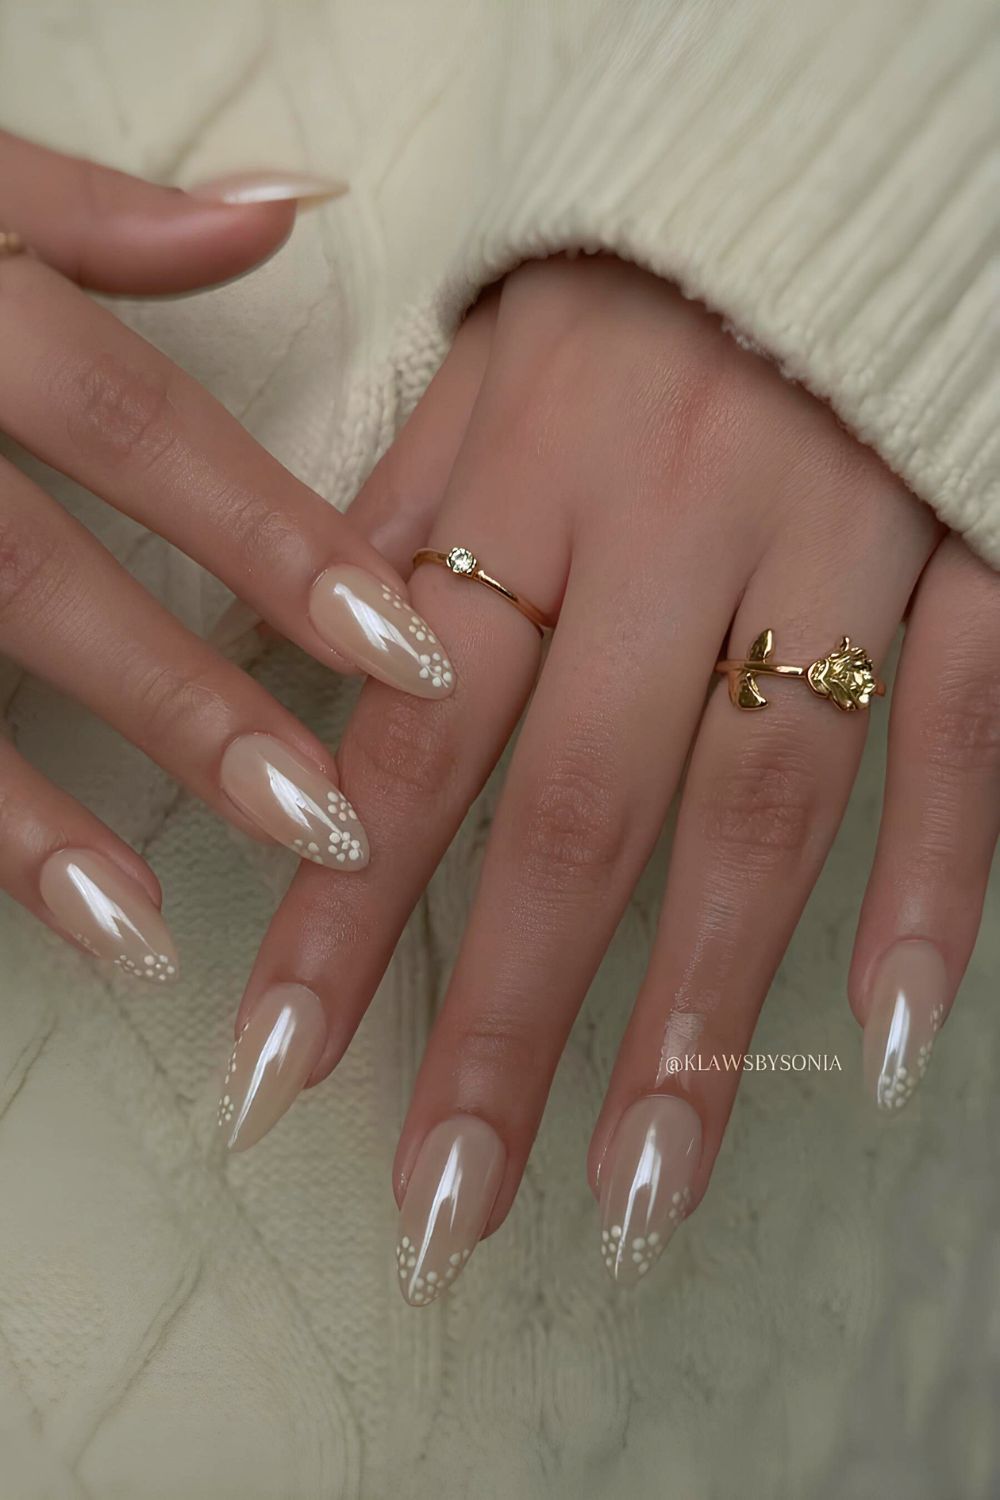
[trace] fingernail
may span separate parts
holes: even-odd
[[[351,804],[323,774],[276,738],[265,734],[250,734],[233,740],[224,753],[220,768],[220,785],[234,803],[268,835],[293,850],[300,858],[335,869],[360,871],[369,862],[369,847],[366,835]]]
[[[395,590],[365,570],[349,564],[328,568],[313,585],[309,602],[309,613],[313,626],[322,639],[381,681],[420,697],[433,699],[447,697],[454,688],[455,672],[431,628]]]
[[[227,1132],[227,1146],[230,1151],[243,1151],[256,1143],[270,1130],[298,1097],[323,1052],[327,1031],[321,1000],[308,988],[295,982],[271,986],[258,997],[234,1046],[222,1090],[218,1113],[218,1126]]]
[[[91,850],[65,849],[52,854],[43,865],[39,879],[41,896],[56,921],[95,957],[110,960],[127,973],[149,981],[165,983],[176,978],[179,966],[175,945],[162,915],[141,886],[110,860]]]
[[[344,181],[305,173],[274,171],[244,171],[220,175],[186,189],[189,195],[202,200],[234,205],[295,201],[307,208],[345,194],[348,189]]]
[[[625,1112],[615,1131],[601,1170],[601,1246],[605,1267],[618,1284],[634,1284],[648,1272],[687,1213],[692,1199],[691,1184],[700,1159],[702,1130],[698,1113],[685,1101],[675,1096],[651,1095],[640,1099]]]
[[[935,1039],[944,1017],[948,994],[948,979],[943,957],[936,946],[922,939],[900,941],[886,951],[875,973],[870,1010],[863,1038],[863,1065],[866,1089],[879,1109],[890,1112],[904,1107],[926,1071]]]
[[[489,1218],[504,1171],[506,1152],[498,1134],[484,1121],[476,1116],[458,1115],[438,1124],[425,1138],[409,1181],[401,1211],[396,1255],[401,1292],[411,1307],[431,1303],[455,1281],[479,1240]]]

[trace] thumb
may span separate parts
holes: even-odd
[[[346,191],[343,183],[294,173],[263,172],[219,180],[189,193],[176,188],[158,186],[83,159],[60,154],[0,131],[0,231],[16,232],[47,263],[84,287],[108,293],[142,295],[184,292],[225,281],[253,267],[276,250],[291,233],[298,205],[323,201]]]

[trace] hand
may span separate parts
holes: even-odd
[[[486,570],[559,619],[538,681],[540,636],[511,603],[436,566],[420,567],[410,585],[418,606],[454,646],[461,686],[448,703],[421,705],[367,685],[338,755],[344,787],[367,811],[374,858],[357,882],[302,868],[269,930],[244,998],[221,1118],[236,1149],[257,1140],[305,1083],[318,1083],[344,1053],[413,905],[528,703],[460,952],[421,1068],[396,1158],[395,1188],[402,1210],[398,1276],[408,1301],[423,1305],[452,1281],[480,1236],[496,1229],[510,1208],[568,1030],[661,827],[689,756],[660,927],[592,1141],[588,1174],[601,1208],[603,1260],[619,1282],[641,1277],[706,1190],[740,1074],[706,1067],[712,1057],[745,1051],[770,982],[834,836],[861,756],[868,713],[841,711],[829,673],[808,682],[757,676],[767,708],[742,712],[713,668],[719,656],[740,657],[770,627],[774,661],[805,665],[827,656],[846,633],[880,661],[909,605],[911,611],[893,699],[889,774],[876,862],[863,908],[850,984],[874,1100],[894,1110],[910,1095],[972,950],[1000,814],[1000,584],[821,404],[738,344],[702,309],[642,272],[608,258],[529,264],[515,272],[466,322],[450,358],[356,504],[355,520],[393,550],[399,567],[416,546],[471,547]]]
[[[70,283],[116,292],[176,292],[232,276],[271,253],[291,231],[298,199],[318,196],[324,185],[314,179],[244,178],[215,184],[203,199],[149,184],[0,135],[0,231],[17,232],[37,253],[0,255],[0,426],[39,458],[77,480],[205,565],[288,636],[335,670],[367,670],[419,697],[444,697],[455,679],[440,647],[428,656],[400,579],[340,515],[282,468],[197,384]],[[367,842],[358,817],[339,791],[330,753],[259,686],[165,611],[85,530],[14,466],[0,458],[0,650],[90,706],[230,821],[256,837],[285,842],[310,861],[357,871],[367,861]],[[56,789],[0,739],[0,885],[63,937],[141,977],[166,983],[178,970],[177,953],[159,911],[160,892],[149,866],[77,803]]]

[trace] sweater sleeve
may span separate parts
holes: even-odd
[[[1000,568],[1000,349],[996,332],[998,164],[995,147],[1000,49],[994,7],[970,0],[578,0],[510,4],[504,35],[492,23],[464,54],[471,90],[483,91],[473,115],[484,127],[467,153],[465,231],[456,241],[427,311],[445,339],[481,286],[524,259],[568,249],[609,250],[650,269],[705,303],[819,397],[985,558]]]

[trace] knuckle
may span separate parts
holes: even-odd
[[[138,728],[132,736],[137,746],[161,761],[164,747],[195,743],[205,739],[206,725],[214,726],[222,738],[230,716],[224,697],[211,674],[183,673],[171,665],[156,664],[131,683],[130,699]]]
[[[33,617],[44,615],[61,590],[65,569],[58,560],[60,554],[41,526],[32,526],[19,516],[0,515],[0,622],[7,624],[20,616],[29,614]]]
[[[239,491],[219,499],[213,510],[225,517],[224,528],[228,547],[251,558],[263,558],[269,560],[287,556],[290,548],[297,552],[302,550],[304,541],[302,531],[285,511],[260,492]]]
[[[71,440],[84,456],[107,464],[136,466],[146,470],[157,463],[178,438],[178,425],[170,394],[169,373],[137,370],[106,350],[95,358],[81,374],[77,371],[65,382],[69,406],[67,426]]]
[[[358,712],[350,735],[344,739],[338,758],[345,781],[352,786],[377,786],[390,805],[399,793],[408,805],[415,800],[432,800],[446,795],[456,775],[458,759],[445,715],[427,712],[429,705],[395,694],[389,706],[381,706],[378,713]]]
[[[512,832],[526,881],[543,885],[592,882],[605,879],[621,866],[628,838],[622,796],[611,766],[606,767],[600,752],[589,746],[578,749],[564,748],[547,768],[544,778],[521,797]]]
[[[718,860],[746,869],[767,869],[797,861],[808,853],[823,823],[820,813],[820,785],[810,749],[789,736],[779,741],[746,748],[694,799],[702,836]]]
[[[1000,676],[992,663],[983,663],[981,671],[970,670],[968,663],[945,674],[937,683],[931,700],[920,715],[920,738],[924,760],[931,770],[942,777],[995,773],[1000,767]]]
[[[461,1056],[463,1072],[473,1076],[499,1076],[524,1080],[537,1077],[544,1055],[538,1032],[537,1013],[532,1016],[512,1006],[501,1009],[495,1006],[492,1010],[471,1013],[465,1008],[454,1042],[455,1056]]]

